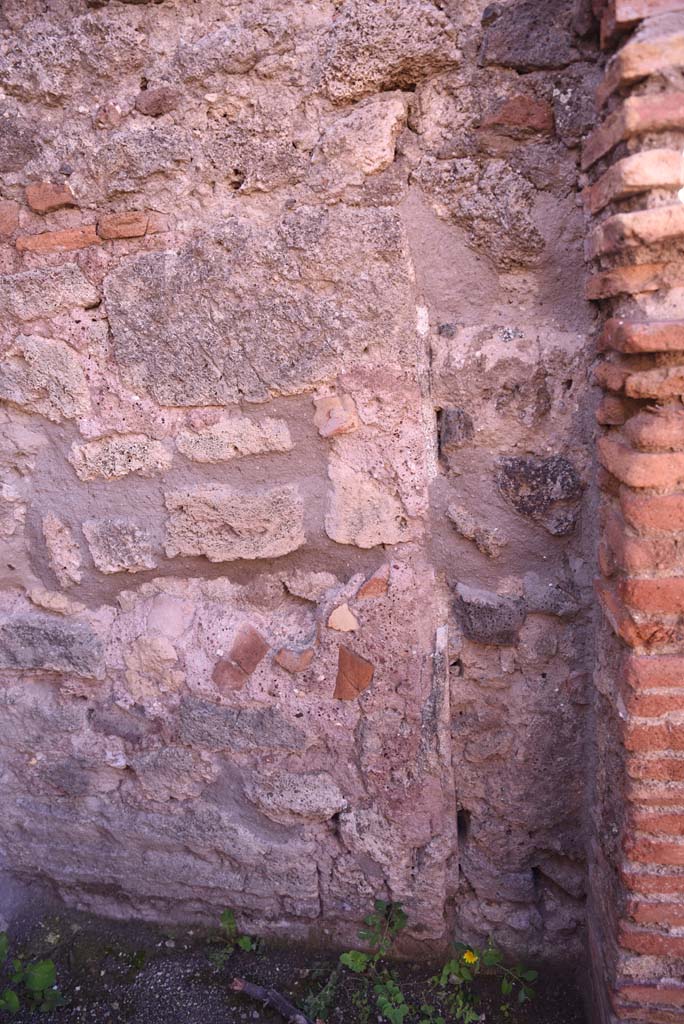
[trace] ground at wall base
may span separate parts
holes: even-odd
[[[309,991],[319,989],[337,961],[335,954],[322,955],[311,949],[293,944],[265,947],[257,953],[234,952],[222,968],[211,963],[207,954],[217,949],[217,932],[188,928],[161,929],[146,925],[107,921],[82,914],[57,912],[38,919],[27,917],[16,922],[12,933],[14,948],[24,950],[29,957],[51,957],[56,963],[60,988],[68,1004],[48,1014],[24,1010],[12,1018],[15,1024],[222,1024],[253,1022],[281,1024],[282,1017],[228,990],[230,980],[235,974],[262,986],[275,988],[299,1006]],[[583,995],[571,971],[541,969],[535,1002],[528,1007],[516,1008],[506,1018],[499,1013],[500,994],[487,980],[480,991],[485,1024],[584,1024]],[[410,1003],[419,1005],[425,998],[425,983],[435,972],[437,964],[405,962],[399,966],[400,981]],[[343,984],[328,1024],[362,1024],[363,1019],[351,1002],[352,986]],[[378,1019],[374,1011],[368,1021]]]

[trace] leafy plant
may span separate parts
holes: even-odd
[[[12,959],[9,983],[0,996],[0,1009],[14,1015],[21,1007],[21,997],[25,999],[30,1007],[46,1012],[64,1004],[64,999],[57,986],[55,964],[49,959],[25,962],[24,958],[20,956]],[[3,932],[0,936],[0,964],[5,966],[9,955],[9,942],[7,934]]]
[[[215,965],[220,967],[224,965],[228,958],[235,950],[239,949],[245,952],[256,952],[259,945],[259,940],[251,936],[240,932],[237,926],[234,911],[226,909],[220,914],[220,923],[223,944],[221,948],[214,950],[209,954],[209,958]]]
[[[473,1024],[481,1018],[477,1008],[477,999],[472,986],[475,979],[483,969],[490,973],[499,975],[502,1000],[499,1011],[507,1017],[511,1009],[510,997],[515,997],[520,1005],[532,1000],[535,994],[531,984],[537,979],[537,972],[520,965],[509,967],[504,964],[501,952],[490,943],[483,951],[461,943],[455,943],[456,955],[444,964],[439,974],[431,980],[431,984],[451,1017],[462,1024]],[[431,1011],[433,1015],[426,1013],[420,1024],[440,1024],[433,1006],[423,1006],[423,1010]]]
[[[311,993],[304,999],[303,1008],[307,1016],[314,1020],[327,1021],[333,1007],[341,973],[339,968],[335,968],[329,975],[323,987],[315,994]]]
[[[381,962],[389,953],[396,939],[407,923],[407,917],[400,904],[376,899],[374,906],[374,911],[364,919],[365,928],[358,933],[360,939],[369,945],[369,951],[351,950],[340,955],[340,962],[356,975],[362,975],[365,983],[364,1003],[366,1012],[362,1019],[368,1020],[370,1013],[367,997],[368,982],[371,981],[378,1011],[389,1024],[402,1024],[411,1011],[394,973],[388,968],[381,968]]]

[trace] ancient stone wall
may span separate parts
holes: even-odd
[[[455,929],[476,941],[490,935],[508,949],[571,961],[580,946],[585,890],[583,801],[591,644],[592,516],[587,366],[595,313],[582,294],[585,215],[578,194],[579,145],[592,125],[598,72],[591,5],[570,0],[252,0],[5,0],[0,6],[0,390],[2,431],[0,677],[3,811],[0,839],[8,867],[23,877],[45,879],[67,901],[108,914],[209,922],[228,905],[252,931],[348,942],[375,895],[404,902],[415,944],[442,945]]]

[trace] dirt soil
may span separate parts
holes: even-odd
[[[67,1004],[47,1014],[24,1008],[11,1019],[17,1024],[193,1024],[282,1024],[282,1018],[264,1006],[230,991],[229,982],[235,975],[277,990],[301,1008],[308,995],[319,992],[338,963],[336,955],[322,955],[300,946],[262,946],[255,952],[226,952],[219,933],[189,928],[160,929],[140,924],[96,921],[84,915],[55,915],[36,922],[24,921],[13,931],[12,954],[23,953],[28,959],[52,958],[57,966],[58,982]],[[493,978],[478,979],[480,1020],[489,1024],[585,1024],[582,995],[573,979],[541,968],[535,1001],[526,1007],[515,1007],[507,1017],[500,1012],[501,997]],[[359,1006],[359,980],[351,972],[342,971],[328,1017],[329,1024],[375,1024],[382,1021],[374,1007],[370,1010]],[[413,1007],[432,1000],[427,984],[438,965],[401,962],[395,965],[405,997]],[[405,1024],[421,1019],[412,1013]],[[447,1024],[456,1020],[447,1016]]]

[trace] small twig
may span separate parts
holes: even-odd
[[[250,997],[261,1002],[277,1011],[289,1024],[316,1024],[274,989],[259,986],[237,977],[231,983],[230,988],[236,992],[241,992]]]

